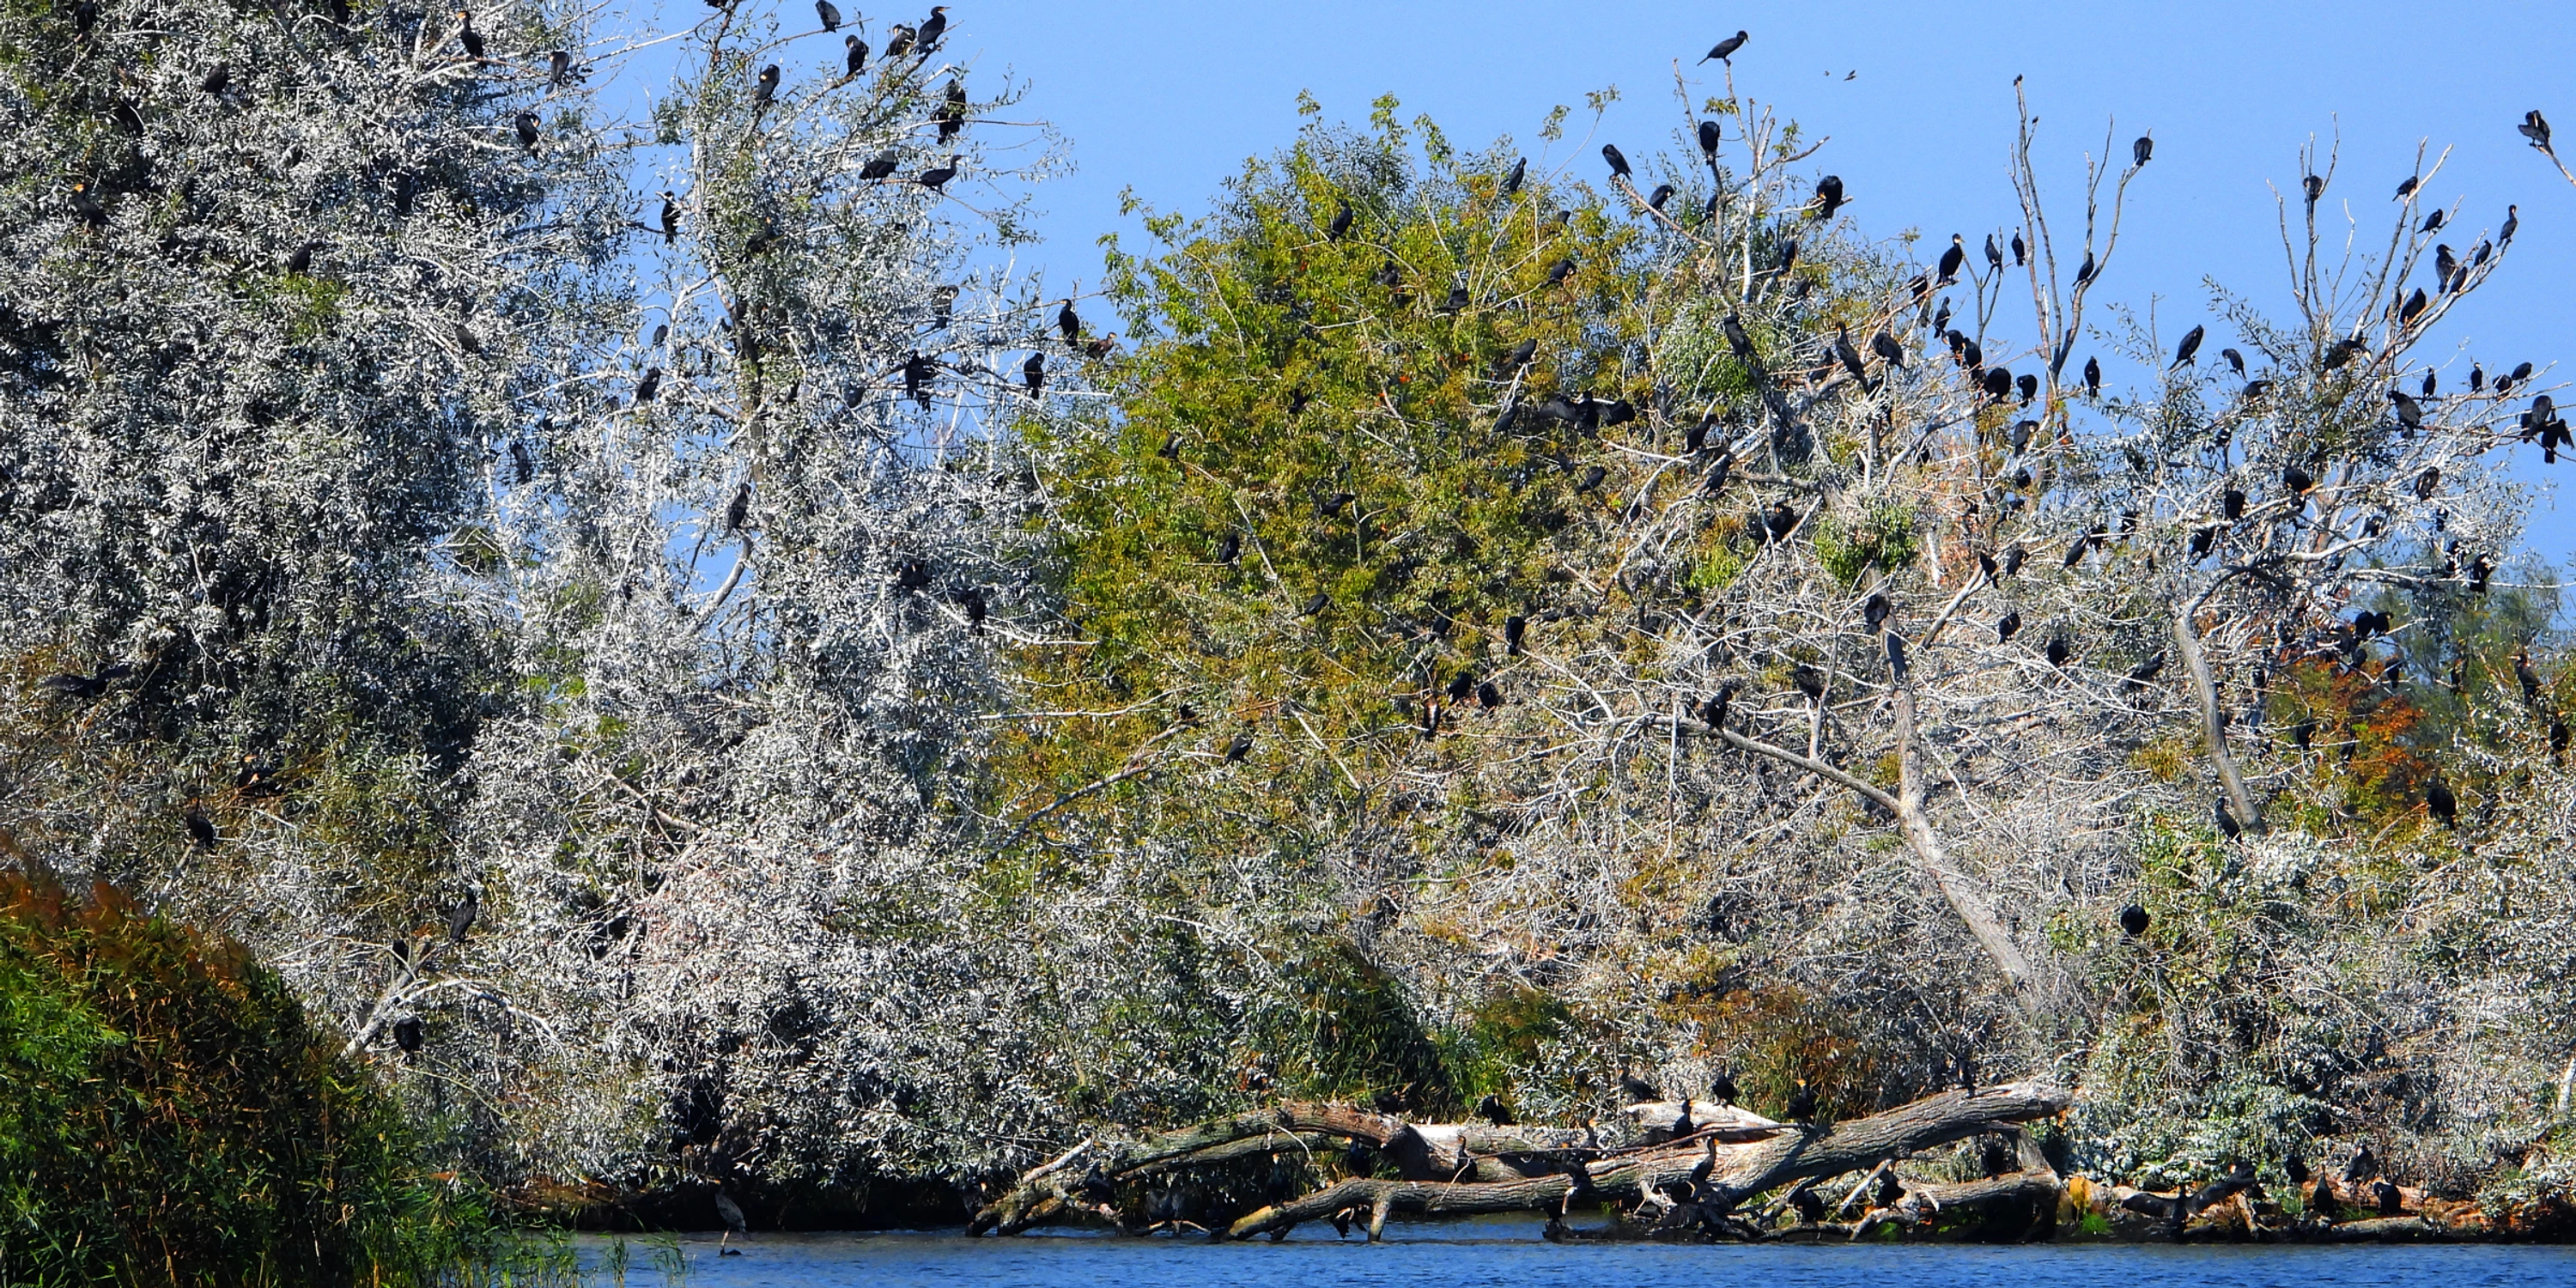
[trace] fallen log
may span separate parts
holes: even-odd
[[[1884,1160],[2056,1114],[2072,1101],[2067,1090],[2037,1081],[1992,1087],[1974,1092],[1950,1091],[1869,1117],[1827,1127],[1802,1126],[1762,1140],[1731,1145],[1697,1137],[1606,1158],[1589,1169],[1594,1186],[1606,1198],[1638,1198],[1686,1177],[1703,1157],[1713,1159],[1710,1177],[1737,1200],[1791,1182],[1867,1169]],[[1356,1178],[1285,1204],[1268,1206],[1237,1220],[1225,1233],[1233,1238],[1282,1233],[1298,1224],[1354,1209],[1370,1210],[1372,1238],[1392,1211],[1430,1215],[1460,1215],[1557,1210],[1573,1184],[1562,1174],[1495,1182],[1419,1182]]]

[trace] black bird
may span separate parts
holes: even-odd
[[[1905,1197],[1905,1191],[1892,1169],[1880,1171],[1873,1188],[1872,1201],[1874,1205],[1883,1208],[1893,1206]]]
[[[902,367],[906,395],[926,409],[931,405],[930,384],[934,377],[935,367],[932,361],[917,353],[912,353]]]
[[[1962,237],[1954,232],[1951,244],[1942,254],[1939,261],[1936,285],[1947,285],[1956,281],[1956,275],[1965,262],[1965,252]]]
[[[1996,628],[1999,643],[2008,642],[2017,634],[2021,626],[2021,617],[2017,610],[2009,612],[1997,621]]]
[[[230,74],[228,66],[224,64],[218,64],[200,81],[200,88],[202,92],[212,95],[221,95],[230,84]]]
[[[2128,689],[2135,690],[2141,689],[2160,674],[2166,663],[2166,653],[2160,650],[2148,658],[2134,665],[2126,675],[2124,683]]]
[[[927,589],[932,581],[932,574],[928,564],[919,558],[903,560],[897,570],[897,588],[906,591],[917,591]]]
[[[2045,650],[2045,655],[2052,667],[2063,668],[2070,659],[2072,654],[2071,645],[2063,636],[2052,637]]]
[[[725,531],[729,534],[741,530],[748,516],[748,511],[752,498],[751,486],[747,481],[740,484],[728,504],[725,517]]]
[[[747,1224],[744,1212],[732,1198],[719,1189],[714,1196],[714,1204],[718,1214],[725,1227],[725,1233],[720,1238],[719,1255],[740,1255],[738,1251],[728,1249],[723,1246],[733,1236],[739,1234],[747,1235]]]
[[[2382,1166],[2366,1141],[2357,1145],[2356,1150],[2343,1169],[2343,1179],[2348,1183],[2357,1184],[2379,1173]]]
[[[839,30],[842,20],[841,12],[828,0],[817,0],[816,8],[823,31],[827,33]]]
[[[2179,343],[2172,366],[2190,365],[2194,364],[2196,354],[2203,340],[2205,333],[2205,328],[2196,324],[2183,338]]]
[[[666,244],[675,242],[681,216],[680,209],[672,192],[666,190],[660,194],[663,200],[660,215],[660,229],[665,237]]]
[[[1601,150],[1604,158],[1608,163],[1613,174],[1620,178],[1631,178],[1631,169],[1625,157],[1615,145],[1605,144]]]
[[[2455,795],[2444,783],[2437,779],[2428,786],[2426,794],[2426,804],[2429,814],[2448,828],[2456,828],[2458,807]]]
[[[1980,386],[1991,400],[2000,402],[2012,394],[2014,387],[2014,377],[2007,367],[1998,366],[1987,369]]]
[[[1873,593],[1866,601],[1864,607],[1864,619],[1866,628],[1873,634],[1877,633],[1892,611],[1890,602],[1884,593]]]
[[[1904,347],[1888,332],[1883,329],[1872,337],[1871,346],[1873,352],[1890,366],[1901,368],[1906,366]]]
[[[1228,531],[1219,544],[1216,551],[1216,562],[1230,564],[1239,558],[1241,550],[1241,537],[1238,532]]]
[[[2366,351],[2367,344],[2356,337],[2348,337],[2331,348],[2325,356],[2324,367],[2329,372],[2338,370]]]
[[[1330,595],[1326,592],[1319,591],[1307,602],[1300,612],[1300,616],[1311,617],[1321,613],[1330,605]]]
[[[1578,495],[1588,493],[1600,486],[1606,477],[1606,466],[1594,465],[1589,468],[1575,489]]]
[[[2089,395],[2098,398],[2103,380],[2097,358],[2089,357],[2083,371],[2084,381]]]
[[[461,29],[459,35],[459,41],[468,57],[478,61],[484,58],[485,43],[481,35],[472,27],[470,12],[460,10]]]
[[[2309,1197],[2308,1212],[2320,1221],[2330,1223],[2339,1219],[2341,1212],[2333,1187],[2332,1178],[2320,1174]]]
[[[2075,280],[2079,286],[2086,284],[2095,276],[2097,264],[2095,254],[2088,250],[2087,254],[2077,272]]]
[[[320,247],[320,243],[306,242],[298,246],[287,259],[286,266],[288,273],[296,275],[304,275],[309,272],[314,251]]]
[[[2551,128],[2539,110],[2534,109],[2527,112],[2524,120],[2517,128],[2530,142],[2533,147],[2545,151],[2551,151]]]
[[[1805,663],[1800,663],[1793,667],[1792,680],[1795,687],[1812,702],[1820,701],[1825,691],[1827,678],[1824,673]]]
[[[1501,190],[1502,194],[1508,196],[1517,192],[1525,181],[1526,173],[1526,157],[1517,159],[1505,178]]]
[[[2392,199],[2401,201],[2411,196],[2416,192],[2419,185],[2419,176],[2411,176],[2402,182],[2398,186]]]
[[[1992,271],[1999,272],[2004,268],[2002,253],[1990,231],[1984,238],[1984,256]]]
[[[870,51],[867,43],[854,34],[845,36],[845,79],[855,78],[863,73],[868,55]]]
[[[1475,695],[1480,707],[1488,711],[1496,709],[1504,702],[1498,686],[1489,680],[1477,684]]]
[[[2013,388],[2018,395],[2020,406],[2027,408],[2035,398],[2039,384],[2038,377],[2033,374],[2025,373],[2016,378]]]
[[[1701,60],[1702,65],[1707,61],[1715,60],[1731,62],[1732,55],[1743,47],[1748,39],[1748,33],[1740,29],[1737,33],[1719,42]]]
[[[2002,577],[2009,577],[2018,573],[2026,558],[2026,550],[2017,543],[2006,550],[2002,563]]]
[[[2241,377],[2247,373],[2244,358],[2240,351],[2231,347],[2222,349],[2221,355],[2230,365],[2235,374]]]
[[[469,931],[479,916],[479,890],[469,885],[463,899],[446,913],[446,922],[451,940],[459,944],[464,943]]]
[[[2151,159],[2154,145],[2151,137],[2141,136],[2133,142],[2133,166],[2142,167]]]
[[[565,83],[570,71],[570,56],[567,50],[558,49],[551,52],[549,56],[549,88],[559,88]]]
[[[926,54],[937,48],[943,40],[948,21],[945,15],[945,6],[933,6],[929,17],[921,24],[915,37],[916,48],[921,54]]]
[[[392,1027],[394,1040],[398,1049],[407,1054],[419,1051],[424,1042],[422,1021],[415,1015],[397,1021]]]
[[[2430,233],[2438,231],[2443,225],[2445,221],[2445,212],[2437,208],[2430,212],[2419,228],[2419,233]]]
[[[1675,191],[1674,186],[1668,183],[1658,184],[1648,199],[1647,203],[1649,207],[1659,212]]]
[[[2214,817],[2219,830],[2226,839],[2232,841],[2238,839],[2242,831],[2242,826],[2231,813],[2226,799],[2222,797],[2214,802]]]
[[[2509,245],[2518,229],[2518,206],[2509,204],[2507,217],[2500,228],[2497,241],[2499,246]]]
[[[1734,681],[1729,681],[1719,687],[1718,692],[1703,703],[1700,715],[1704,722],[1713,730],[1723,731],[1726,716],[1738,686]]]
[[[2326,185],[2325,179],[2321,176],[2311,173],[2303,178],[2303,189],[2306,202],[2312,206],[2320,199]]]
[[[1828,221],[1846,200],[1843,183],[1838,176],[1828,175],[1819,180],[1810,208],[1813,217]]]
[[[1041,352],[1032,352],[1022,366],[1022,374],[1027,391],[1033,396],[1042,391],[1045,374],[1045,354]]]
[[[862,180],[875,181],[891,177],[900,165],[900,156],[898,151],[891,149],[868,161],[861,169],[859,176]]]
[[[1548,268],[1545,280],[1547,286],[1554,287],[1563,283],[1570,275],[1576,267],[1576,260],[1570,256],[1557,261]]]
[[[1817,1109],[1817,1096],[1806,1079],[1800,1077],[1786,1100],[1785,1111],[1790,1120],[1803,1124],[1812,1121]]]
[[[1523,341],[1505,354],[1498,366],[1499,378],[1507,378],[1531,362],[1538,344],[1534,338]]]
[[[2245,492],[2231,486],[2222,493],[2222,517],[2232,522],[2242,518],[2247,508],[2247,498]]]
[[[1722,141],[1722,133],[1720,127],[1712,120],[1702,120],[1697,127],[1697,142],[1704,155],[1713,158]]]
[[[1731,1072],[1722,1070],[1713,1077],[1709,1089],[1711,1098],[1722,1105],[1733,1106],[1739,1098],[1739,1092]]]
[[[1491,1125],[1497,1127],[1514,1125],[1514,1117],[1498,1096],[1489,1093],[1481,1099],[1477,1106],[1477,1113]]]
[[[1338,205],[1336,213],[1327,226],[1328,239],[1338,241],[1349,232],[1354,220],[1354,212],[1346,200]]]
[[[2311,476],[2299,466],[2293,464],[2285,467],[2282,475],[2284,487],[2294,496],[2302,496],[2315,485]]]
[[[1785,502],[1775,502],[1764,519],[1764,525],[1773,543],[1784,540],[1796,527],[1801,517],[1800,513]]]
[[[1253,744],[1253,734],[1249,729],[1237,734],[1229,744],[1224,755],[1224,762],[1230,764],[1244,761]]]
[[[1619,1080],[1620,1089],[1631,1104],[1657,1102],[1664,1098],[1661,1091],[1652,1084],[1637,1077],[1631,1072],[1623,1072]]]
[[[2570,744],[2570,728],[2563,717],[2553,716],[2548,727],[2548,742],[2554,756],[2565,754]]]
[[[937,115],[939,140],[943,143],[950,141],[962,130],[967,118],[968,99],[960,80],[952,79],[947,86],[942,105]]]
[[[1517,656],[1521,653],[1528,621],[1525,616],[1515,614],[1507,617],[1505,624],[1505,635],[1508,656]]]
[[[1735,313],[1728,313],[1721,321],[1721,329],[1734,356],[1740,360],[1751,361],[1756,355],[1756,347]]]
[[[1472,672],[1462,670],[1454,676],[1445,691],[1448,698],[1453,702],[1466,700],[1473,692],[1476,681]]]
[[[531,481],[534,473],[534,462],[530,453],[525,445],[517,441],[512,441],[509,446],[514,465],[516,482],[523,485]]]
[[[935,191],[940,189],[957,174],[961,155],[951,154],[946,165],[929,169],[918,176],[918,183]]]
[[[211,851],[216,848],[221,838],[216,826],[207,814],[198,800],[191,799],[184,808],[182,818],[184,826],[196,848],[203,851]]]
[[[2397,1185],[2383,1177],[2375,1180],[2371,1188],[2375,1201],[2378,1215],[2385,1217],[2403,1215],[2403,1193]]]
[[[1868,383],[1867,374],[1861,357],[1849,337],[1847,327],[1838,326],[1837,335],[1832,346],[1836,358],[1853,377],[1864,385]]]
[[[522,111],[515,118],[515,134],[524,149],[533,152],[539,140],[539,118],[534,112]]]
[[[634,402],[639,405],[654,401],[663,372],[662,368],[656,366],[648,369],[644,377],[637,385],[634,396]]]
[[[2084,554],[2090,547],[2090,542],[2087,537],[2079,536],[2070,545],[2063,559],[2062,567],[2070,569],[2080,562]]]
[[[756,110],[764,108],[772,102],[781,77],[781,70],[778,64],[771,64],[764,67],[759,74],[754,88],[753,101]]]
[[[2416,288],[2399,309],[2399,319],[2402,324],[2411,326],[2429,307],[2429,299],[2422,288]]]
[[[1979,550],[1976,555],[1981,574],[1991,582],[1998,579],[1999,565],[1994,556],[1987,551]]]
[[[2307,1183],[2310,1179],[2310,1172],[2305,1162],[2295,1153],[2284,1159],[2284,1173],[2294,1185]]]
[[[2207,555],[2214,546],[2216,528],[2202,528],[2194,531],[2189,542],[2189,552],[2195,560]]]
[[[2141,937],[2148,928],[2151,920],[2147,911],[2137,904],[2132,903],[2122,907],[2118,914],[2118,921],[2124,933],[2131,938]]]

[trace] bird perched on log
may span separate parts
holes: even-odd
[[[1706,700],[1701,709],[1701,718],[1712,730],[1722,732],[1732,698],[1739,688],[1736,682],[1730,680],[1720,686],[1716,694]]]
[[[1881,1208],[1893,1207],[1905,1198],[1906,1192],[1891,1166],[1880,1170],[1873,1186],[1871,1201],[1874,1206]]]
[[[2378,1215],[2388,1217],[2404,1215],[2403,1196],[2400,1187],[2383,1176],[2374,1180],[2371,1187]]]
[[[1515,1125],[1515,1120],[1508,1108],[1497,1095],[1489,1094],[1481,1099],[1477,1106],[1477,1113],[1491,1125],[1498,1127]]]
[[[1803,1124],[1811,1122],[1817,1110],[1817,1097],[1808,1080],[1802,1077],[1796,1080],[1795,1086],[1787,1098],[1784,1111],[1790,1120]]]
[[[2353,1155],[2349,1158],[2342,1172],[2343,1179],[2349,1184],[2357,1185],[2378,1174],[2382,1168],[2378,1159],[2366,1141],[2358,1144]]]
[[[1739,1092],[1731,1071],[1721,1070],[1712,1078],[1709,1089],[1711,1098],[1723,1106],[1734,1107],[1739,1097]]]
[[[1660,1090],[1652,1084],[1639,1078],[1632,1072],[1623,1072],[1619,1080],[1620,1089],[1631,1104],[1657,1102],[1664,1098]]]

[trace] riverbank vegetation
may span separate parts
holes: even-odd
[[[1029,190],[1061,154],[930,22],[826,34],[751,2],[708,14],[648,120],[612,120],[590,88],[630,35],[540,4],[426,15],[319,5],[159,14],[107,1],[0,13],[10,97],[0,306],[0,845],[29,893],[9,1013],[31,1094],[70,1098],[132,1023],[83,992],[96,922],[177,953],[344,1123],[272,1192],[364,1176],[334,1268],[482,1228],[466,1195],[712,1226],[719,1196],[762,1224],[960,1217],[1109,1124],[1142,1133],[1304,1097],[1432,1123],[1478,1114],[1619,1134],[1622,1108],[1731,1079],[1747,1104],[1858,1120],[1962,1085],[2027,1077],[2067,1088],[2052,1166],[2145,1190],[2352,1154],[2443,1200],[2563,1205],[2573,1052],[2564,667],[2553,573],[2522,556],[2508,452],[2568,445],[2546,365],[2421,350],[2514,263],[2502,194],[2445,195],[2438,161],[2347,218],[2331,153],[2284,184],[2291,293],[2116,309],[2123,196],[2158,175],[2146,140],[2095,157],[2021,123],[2006,223],[1930,247],[1854,219],[1831,157],[1732,80],[1676,82],[1672,144],[1601,150],[1561,108],[1528,141],[1458,142],[1384,98],[1363,125],[1308,119],[1193,216],[1150,209],[1089,296],[1004,267]],[[199,1114],[144,1080],[135,1095],[189,1122],[280,1089],[204,1083]]]

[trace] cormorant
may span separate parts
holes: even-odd
[[[1229,764],[1240,763],[1245,759],[1253,744],[1254,738],[1252,732],[1248,729],[1238,733],[1230,742],[1224,754],[1224,762]]]
[[[2141,136],[2133,142],[2133,166],[2142,167],[2151,159],[2154,145],[2151,137]]]
[[[1508,656],[1516,656],[1520,655],[1527,626],[1527,617],[1515,614],[1507,617],[1505,624],[1505,636]]]
[[[1793,667],[1791,678],[1795,687],[1811,702],[1820,701],[1825,691],[1827,678],[1823,672],[1808,664],[1802,662]]]
[[[1337,241],[1347,234],[1353,224],[1354,216],[1353,211],[1347,201],[1342,201],[1339,205],[1336,213],[1327,226],[1328,239]]]
[[[1991,400],[1999,402],[2012,394],[2014,386],[2013,374],[2006,367],[1996,366],[1988,369],[1983,376],[1981,387]]]
[[[892,60],[902,57],[913,49],[915,34],[910,26],[902,24],[894,24],[890,27],[888,43],[884,53],[885,59]]]
[[[1738,687],[1735,682],[1729,681],[1719,687],[1717,693],[1705,701],[1700,712],[1702,720],[1713,730],[1722,731],[1731,700]]]
[[[2083,536],[2077,536],[2068,547],[2061,566],[2071,570],[2081,559],[2090,546],[2089,540]]]
[[[1847,327],[1838,325],[1837,334],[1832,347],[1836,358],[1852,376],[1855,380],[1865,385],[1869,382],[1862,359],[1849,337]]]
[[[1875,1206],[1883,1208],[1893,1206],[1905,1197],[1905,1191],[1891,1167],[1880,1172],[1873,1188],[1872,1201]]]
[[[182,820],[193,843],[201,851],[212,851],[220,841],[220,835],[213,821],[207,814],[198,800],[193,799],[188,802],[183,811]]]
[[[2294,1153],[2285,1158],[2283,1166],[2285,1174],[2294,1185],[2307,1183],[2310,1179],[2310,1171],[2301,1157]]]
[[[2378,1216],[2398,1216],[2403,1214],[2403,1194],[2398,1186],[2382,1176],[2374,1181],[2371,1188],[2376,1204]]]
[[[522,111],[515,117],[515,132],[518,140],[527,151],[533,151],[539,140],[539,118],[534,112]]]
[[[2306,202],[2312,206],[2320,199],[2326,185],[2325,179],[2321,176],[2311,173],[2303,178],[2303,190]]]
[[[2003,268],[2003,255],[1991,233],[1985,234],[1983,248],[1985,258],[1992,272],[2000,272]]]
[[[870,51],[867,43],[854,34],[845,36],[845,79],[857,77],[863,73],[867,57]]]
[[[2534,109],[2527,112],[2524,120],[2516,129],[2530,141],[2532,146],[2545,152],[2551,151],[2551,128],[2539,110]]]
[[[1330,597],[1328,592],[1318,591],[1305,605],[1301,611],[1300,615],[1310,617],[1321,613],[1330,603]]]
[[[2027,556],[2026,550],[2017,543],[2007,549],[2003,558],[2002,575],[2008,577],[2015,575],[2021,568]]]
[[[570,69],[570,56],[567,50],[559,49],[552,51],[549,56],[549,88],[560,88],[568,77]]]
[[[1868,631],[1875,634],[1890,615],[1893,607],[1884,593],[1873,593],[1864,603],[1864,622]]]
[[[1936,285],[1945,285],[1955,282],[1957,273],[1964,264],[1965,254],[1962,236],[1954,232],[1951,244],[1942,254],[1938,263],[1938,274]]]
[[[1588,469],[1576,489],[1578,495],[1587,493],[1600,486],[1606,477],[1606,467],[1595,464]]]
[[[2241,519],[2246,511],[2247,503],[2246,493],[2239,489],[2231,487],[2223,491],[2221,509],[2224,518],[2232,522]]]
[[[725,531],[729,534],[740,530],[748,516],[748,509],[752,499],[751,485],[746,481],[740,484],[728,504],[725,517]]]
[[[218,63],[200,82],[200,91],[212,95],[221,95],[229,85],[230,75],[228,65]]]
[[[1740,1094],[1730,1071],[1720,1070],[1712,1079],[1709,1090],[1712,1099],[1722,1105],[1731,1107],[1735,1105]]]
[[[407,1054],[419,1051],[423,1045],[423,1023],[416,1015],[399,1020],[392,1026],[393,1038],[398,1049]]]
[[[1675,192],[1674,186],[1668,183],[1658,184],[1646,202],[1651,209],[1661,212],[1664,204]]]
[[[2016,378],[2014,386],[2019,398],[2020,406],[2027,408],[2034,399],[2038,390],[2039,380],[2035,374],[2025,373]]]
[[[680,210],[673,193],[665,189],[661,194],[663,200],[660,215],[660,229],[666,240],[666,244],[675,242],[676,234],[680,221]]]
[[[2017,610],[2008,612],[1995,624],[1999,644],[2009,642],[2018,632],[2022,624],[2020,614]]]
[[[1882,329],[1870,340],[1872,351],[1890,366],[1901,368],[1906,366],[1904,347],[1888,332]]]
[[[1654,1085],[1639,1078],[1632,1072],[1623,1072],[1619,1080],[1620,1089],[1631,1104],[1655,1102],[1665,1099],[1662,1094]]]
[[[2214,817],[2219,830],[2225,839],[2231,841],[2238,839],[2242,831],[2242,826],[2231,814],[2226,798],[2222,796],[2214,802]]]
[[[1817,1110],[1817,1096],[1805,1078],[1798,1078],[1786,1101],[1785,1112],[1790,1119],[1803,1124],[1812,1120]]]
[[[1045,354],[1041,352],[1032,352],[1022,366],[1022,373],[1026,389],[1032,396],[1042,392],[1045,373]]]
[[[531,481],[535,468],[531,454],[524,444],[514,440],[509,445],[517,483],[523,485]]]
[[[772,102],[781,77],[781,70],[778,64],[770,64],[763,67],[759,74],[754,88],[753,101],[756,110],[766,107]]]
[[[1748,33],[1740,29],[1737,33],[1718,42],[1701,61],[1702,64],[1712,60],[1731,62],[1732,55],[1743,47],[1748,39]]]
[[[663,372],[662,368],[656,366],[650,368],[637,386],[634,395],[634,402],[639,405],[654,401]]]
[[[1493,1126],[1498,1127],[1515,1125],[1515,1120],[1508,1108],[1497,1095],[1489,1094],[1481,1099],[1477,1106],[1477,1113]]]
[[[2392,199],[2401,201],[2412,196],[2417,191],[2419,184],[2419,176],[2411,176],[2399,184]]]
[[[1810,206],[1814,218],[1828,221],[1846,200],[1843,183],[1838,176],[1828,175],[1819,180],[1814,197]]]
[[[2445,221],[2445,212],[2437,208],[2430,212],[2419,228],[2419,233],[2428,234],[2440,230]]]
[[[929,17],[921,24],[915,37],[916,50],[925,55],[938,47],[943,40],[948,21],[945,15],[945,5],[937,5],[932,7]]]
[[[2079,286],[2089,283],[2095,275],[2097,267],[2097,261],[2094,253],[2089,250],[2078,269],[2075,280]]]
[[[1498,708],[1504,702],[1499,689],[1491,680],[1479,683],[1475,691],[1477,701],[1482,708],[1490,711]]]
[[[461,27],[458,39],[467,56],[471,59],[479,61],[485,57],[485,43],[481,35],[472,27],[470,11],[460,10]]]
[[[309,273],[314,252],[321,244],[308,241],[299,245],[288,257],[286,267],[289,274],[302,275]]]
[[[957,174],[960,155],[952,154],[945,165],[925,171],[917,177],[920,184],[935,191],[940,189]]]
[[[2497,240],[2499,246],[2508,246],[2513,238],[2518,228],[2518,206],[2509,204],[2507,217],[2500,229]]]
[[[1550,266],[1545,279],[1546,286],[1552,287],[1562,284],[1570,275],[1576,266],[1576,260],[1571,256],[1560,259]]]
[[[2356,1150],[2343,1169],[2343,1178],[2347,1183],[2358,1184],[2379,1173],[2381,1165],[2366,1141],[2357,1145]]]
[[[2189,549],[2191,557],[2196,560],[2206,556],[2213,547],[2217,530],[2213,528],[2198,528],[2192,534],[2189,541]]]
[[[446,913],[446,924],[452,941],[459,944],[464,943],[468,932],[479,916],[479,889],[469,885],[463,899]]]
[[[903,365],[902,372],[906,395],[925,408],[929,407],[931,402],[929,387],[935,368],[931,360],[916,352],[911,354]]]
[[[2102,382],[2102,374],[2097,358],[2088,356],[2083,372],[2084,382],[2089,396],[2099,398]]]
[[[2303,495],[2315,485],[2312,477],[2303,469],[2294,463],[2283,468],[2282,478],[2285,488],[2294,496]]]
[[[2427,786],[2426,803],[2429,814],[2449,828],[2457,828],[2457,801],[2453,792],[2437,778]]]
[[[2340,1210],[2330,1176],[2319,1175],[2309,1197],[2308,1208],[2311,1215],[2324,1222],[2331,1223],[2340,1218]]]
[[[2045,655],[2052,667],[2063,668],[2070,659],[2072,652],[2069,642],[2062,636],[2052,637],[2045,650]]]
[[[1508,196],[1517,192],[1525,181],[1526,171],[1526,157],[1517,159],[1505,178],[1501,190],[1503,195]]]
[[[1234,531],[1228,531],[1221,540],[1216,551],[1216,562],[1230,564],[1239,558],[1241,550],[1241,534]]]
[[[841,25],[842,17],[838,9],[828,0],[817,0],[816,8],[823,31],[827,33],[837,31]]]
[[[1773,542],[1784,541],[1796,527],[1800,519],[1800,513],[1785,502],[1775,502],[1764,519],[1764,526]]]
[[[2205,335],[2205,327],[2196,325],[2180,340],[2172,366],[2191,365],[2195,364],[2195,357]]]
[[[1714,120],[1702,120],[1697,127],[1697,141],[1703,154],[1712,158],[1722,142],[1722,131]]]
[[[2141,937],[2149,927],[2151,919],[2147,911],[2140,905],[2132,903],[2124,906],[2118,911],[2118,921],[2121,928],[2129,938]]]

